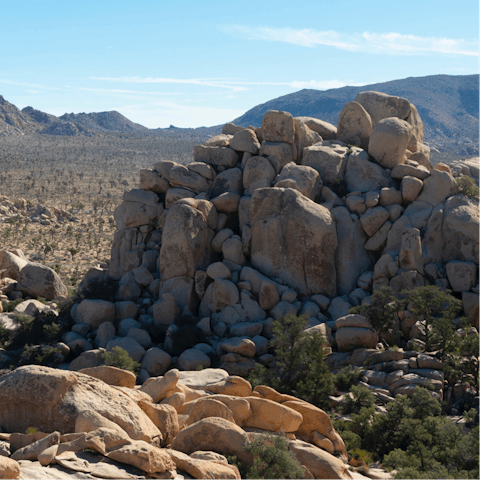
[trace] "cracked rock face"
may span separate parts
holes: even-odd
[[[319,293],[329,296],[336,296],[335,252],[337,245],[335,222],[328,210],[306,198],[296,190],[279,188],[256,189],[251,202],[252,249],[251,254],[252,265],[267,276],[280,278],[303,294],[307,295]]]

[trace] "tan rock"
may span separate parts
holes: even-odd
[[[404,98],[389,95],[384,93],[372,91],[358,93],[355,99],[355,101],[361,104],[371,116],[373,124],[374,126],[383,119],[390,117],[397,117],[406,121],[412,111],[412,106],[408,100]],[[418,122],[419,118],[415,118],[415,121]]]
[[[219,394],[211,395],[207,397],[221,402],[229,408],[233,415],[234,422],[241,427],[243,427],[248,419],[252,414],[252,409],[248,400],[244,398],[240,398],[233,396]],[[190,416],[197,400],[193,400],[184,404],[180,409],[179,414]]]
[[[316,132],[325,140],[337,140],[337,127],[329,123],[316,118],[301,116],[299,117],[295,117],[296,119],[301,121],[307,125],[312,131]]]
[[[283,403],[287,401],[296,401],[299,399],[291,395],[281,394],[271,387],[263,385],[257,385],[254,389],[251,396],[258,396],[259,398],[263,398],[274,401],[278,403]]]
[[[220,344],[226,352],[231,352],[248,357],[254,357],[256,352],[256,347],[254,342],[248,338],[234,337],[227,339],[223,340]]]
[[[412,134],[412,127],[405,121],[398,118],[387,118],[382,120],[374,127],[369,141],[368,150],[369,154],[374,158],[376,162],[384,168],[392,168],[405,162],[405,153]]]
[[[240,479],[241,477],[237,467],[235,466],[216,461],[211,461],[195,458],[178,451],[170,449],[167,449],[167,451],[175,463],[177,469],[185,472],[197,479]]]
[[[170,185],[167,180],[161,177],[156,171],[149,169],[140,169],[140,189],[150,191],[152,191],[157,194],[166,193],[170,187]]]
[[[51,464],[55,459],[58,449],[58,445],[52,445],[52,446],[46,449],[37,456],[37,460],[42,466],[46,466]]]
[[[25,296],[39,297],[43,297],[48,300],[52,300],[60,296],[66,297],[68,293],[66,288],[58,274],[50,268],[44,265],[37,263],[29,263],[22,268],[18,277],[16,289],[17,291],[21,291]]]
[[[305,435],[312,443],[315,436],[314,432],[315,432],[329,439],[332,443],[336,454],[343,455],[346,459],[347,455],[346,448],[343,440],[333,426],[330,418],[328,414],[319,408],[306,402],[297,399],[284,402],[284,405],[296,411],[302,415],[303,420],[296,432],[296,435]]]
[[[409,203],[415,201],[423,187],[423,183],[420,179],[410,176],[406,176],[402,178],[401,185],[401,191],[402,197],[404,202]]]
[[[270,162],[266,158],[259,156],[253,156],[247,160],[243,173],[243,187],[252,195],[255,190],[259,188],[270,187],[271,183],[275,178],[275,171]]]
[[[332,441],[323,435],[316,431],[313,431],[312,434],[313,437],[312,441],[315,445],[333,455],[334,453],[334,447]]]
[[[0,479],[16,479],[21,477],[21,471],[20,464],[16,461],[8,457],[0,456]]]
[[[110,366],[102,366],[82,369],[77,372],[99,379],[103,381],[109,385],[113,385],[125,387],[133,389],[135,386],[136,380],[136,376],[132,372],[122,369]]]
[[[161,449],[147,443],[139,440],[123,446],[115,450],[111,451],[107,454],[108,458],[134,466],[148,473],[160,473],[173,470],[175,469],[175,464],[170,456],[165,449]]]
[[[447,172],[453,176],[453,174],[452,170],[449,165],[441,162],[437,162],[433,167],[434,170],[442,171]]]
[[[314,478],[343,479],[351,479],[353,478],[346,464],[326,451],[303,441],[298,440],[289,442],[289,449],[295,456],[299,462],[307,468]]]
[[[227,134],[223,133],[218,135],[217,135],[210,138],[203,144],[206,146],[218,146],[225,147],[229,146],[230,142],[230,141],[233,137],[233,134]],[[240,131],[243,127],[235,127],[236,131]],[[224,128],[228,125],[230,124],[226,124]]]
[[[399,255],[399,267],[406,270],[415,270],[421,274],[423,274],[423,263],[420,230],[413,228],[406,228],[402,234],[402,244]]]
[[[260,144],[254,131],[247,129],[242,129],[235,133],[230,140],[230,148],[238,151],[251,153],[253,155],[257,155],[260,148]]]
[[[254,397],[246,397],[250,404],[252,409],[252,414],[245,423],[245,427],[250,427],[259,428],[271,431],[282,431],[287,433],[296,431],[303,420],[302,415],[287,406],[278,403],[271,400]]]
[[[281,278],[290,286],[298,290],[305,295],[319,293],[329,296],[335,295],[336,287],[334,254],[337,244],[336,229],[330,212],[325,208],[311,201],[298,192],[292,189],[269,188],[256,190],[252,198],[250,210],[251,214],[252,240],[251,259],[253,267],[268,276]]]
[[[163,437],[161,444],[162,446],[170,444],[179,431],[178,415],[176,410],[173,406],[165,404],[159,405],[153,404],[145,401],[141,401],[137,404],[143,410],[153,423],[160,431]]]
[[[211,244],[214,234],[208,226],[206,218],[200,210],[184,204],[174,204],[169,210],[163,231],[160,253],[160,273],[163,281],[176,277],[185,276],[193,279],[196,271],[209,264],[212,253]]]
[[[196,145],[194,148],[194,162],[204,162],[211,165],[222,166],[229,168],[233,168],[236,164],[238,160],[238,155],[234,150],[228,147],[214,146],[206,146]]]
[[[39,454],[48,448],[54,445],[58,445],[60,442],[60,432],[54,432],[44,438],[33,443],[27,446],[17,450],[11,455],[12,459],[17,461],[24,460],[36,460]]]
[[[159,431],[133,400],[102,381],[83,374],[33,365],[18,367],[15,371],[0,378],[0,425],[11,431],[23,431],[33,425],[40,430],[49,431],[54,430],[64,433],[74,432],[77,417],[86,410],[92,410],[122,427],[132,439],[144,439],[150,442],[159,436]]]
[[[361,217],[360,220],[362,226],[366,234],[370,236],[374,235],[389,218],[389,214],[387,210],[380,206],[376,206],[368,209]]]
[[[152,377],[142,384],[140,390],[146,393],[152,397],[154,403],[157,403],[174,393],[176,388],[180,373],[178,369],[172,369],[165,373],[164,377]]]
[[[207,398],[198,399],[193,406],[192,411],[186,423],[187,426],[199,421],[204,418],[215,417],[223,418],[233,423],[235,423],[232,411],[222,402],[213,398]]]
[[[452,260],[456,260],[468,262],[473,262],[478,265],[479,257],[479,213],[478,204],[462,195],[457,195],[446,200],[443,212],[443,223],[441,226],[441,236],[443,239],[441,246],[441,252],[443,256],[443,262],[447,263]],[[431,234],[439,236],[437,231]]]
[[[296,148],[297,154],[296,162],[300,163],[303,157],[303,149],[310,146],[322,141],[322,137],[316,132],[311,130],[305,123],[297,118],[294,119],[295,129],[295,140],[294,147]]]
[[[212,451],[226,455],[234,455],[241,461],[251,464],[253,460],[252,454],[243,451],[247,438],[243,429],[231,422],[222,418],[210,417],[201,420],[181,430],[172,443],[171,448],[188,454],[198,450],[207,450]]]
[[[323,185],[319,173],[314,169],[310,167],[301,165],[297,165],[293,163],[290,163],[284,166],[276,180],[275,187],[280,188],[292,188],[298,191],[311,200],[315,200],[315,198],[319,193]]]
[[[252,387],[250,383],[245,379],[241,377],[237,376],[227,376],[223,381],[216,383],[207,385],[206,387],[208,391],[218,394],[231,395],[239,397],[246,397],[250,395],[252,391]]]
[[[276,174],[280,173],[281,169],[290,162],[294,162],[293,150],[292,145],[284,142],[267,142],[263,141],[259,153],[260,156],[267,157],[274,169]]]
[[[10,252],[6,251],[0,251],[0,278],[4,278],[7,277],[16,280],[19,278],[20,272],[24,266],[25,266],[30,262]]]
[[[262,121],[262,133],[264,141],[275,142],[285,142],[292,145],[294,143],[295,135],[295,129],[293,116],[289,113],[280,111],[272,110],[264,114]]]
[[[331,145],[324,145],[324,142],[305,148],[303,154],[302,165],[311,167],[318,172],[323,183],[330,185],[335,185],[338,181],[342,180],[345,174],[348,157],[348,147],[335,144]]]
[[[365,150],[369,149],[368,148],[369,139],[373,129],[372,120],[370,116],[363,106],[357,102],[353,101],[346,104],[343,108],[339,115],[337,127],[337,139],[348,145],[355,145]]]
[[[434,207],[443,202],[449,197],[458,193],[459,188],[452,175],[445,171],[433,170],[430,177],[429,177],[424,180],[422,192],[420,194],[417,198],[417,201],[423,201],[428,203]]]
[[[107,428],[116,431],[120,435],[128,439],[128,434],[117,424],[108,419],[96,412],[92,410],[88,411],[83,411],[77,418],[75,424],[75,433],[87,433],[96,430],[100,428]]]

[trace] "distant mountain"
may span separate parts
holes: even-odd
[[[59,118],[64,121],[69,121],[82,126],[91,131],[96,132],[117,132],[119,133],[141,135],[149,134],[151,130],[141,125],[131,121],[117,111],[107,111],[109,112],[89,113],[82,113],[76,114],[72,113],[63,115]]]
[[[306,89],[268,101],[251,109],[232,122],[242,126],[260,126],[264,114],[269,110],[281,110],[290,112],[295,116],[308,116],[321,119],[336,125],[339,114],[346,103],[352,101],[359,92],[372,90],[406,98],[417,107],[425,126],[425,142],[443,152],[461,155],[479,155],[479,75],[457,76],[441,75],[414,77],[358,87],[345,87],[323,91],[310,89]],[[27,107],[21,110],[0,96],[0,135],[19,135],[34,133],[75,136],[79,135],[116,134],[142,136],[159,136],[200,142],[209,137],[221,132],[222,126],[191,128],[179,128],[172,126],[166,128],[150,129],[131,121],[117,111],[93,113],[67,114],[58,117]]]
[[[310,89],[306,89],[274,99],[253,108],[232,122],[242,126],[260,126],[264,113],[270,110],[288,111],[294,116],[308,116],[321,119],[337,126],[338,117],[345,103],[352,101],[360,91],[377,91],[406,98],[417,107],[425,127],[425,141],[442,151],[468,155],[478,155],[479,127],[479,75],[457,76],[441,75],[422,77],[410,77],[405,79],[356,87],[345,87],[323,91]]]

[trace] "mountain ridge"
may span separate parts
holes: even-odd
[[[361,86],[349,86],[326,90],[305,89],[273,99],[252,108],[232,122],[242,126],[260,126],[264,113],[269,110],[289,111],[293,116],[308,116],[320,119],[336,125],[339,114],[346,103],[354,100],[358,92],[372,90],[406,98],[416,106],[424,123],[426,142],[441,151],[464,155],[478,155],[479,127],[479,74],[474,75],[434,75],[422,77],[414,77]],[[151,129],[130,120],[116,110],[110,111],[86,113],[66,113],[59,117],[42,112],[29,106],[20,110],[14,105],[8,102],[0,94],[0,135],[22,135],[32,133],[73,136],[82,135],[90,136],[106,134],[113,134],[168,137],[180,139],[205,139],[222,131],[222,125],[208,127],[186,128],[173,127]]]

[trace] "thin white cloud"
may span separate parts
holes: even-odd
[[[94,80],[140,84],[149,83],[160,83],[187,84],[203,86],[209,86],[227,89],[230,89],[232,92],[247,91],[246,86],[287,86],[296,89],[310,88],[319,89],[323,89],[340,88],[347,85],[351,86],[362,85],[351,81],[347,81],[335,79],[331,80],[295,80],[287,82],[249,81],[225,79],[184,79],[141,77],[135,76],[133,77],[90,77]],[[217,92],[208,92],[211,94]],[[122,92],[128,92],[127,90]]]
[[[312,29],[277,28],[264,26],[225,25],[218,28],[225,33],[236,35],[246,39],[287,43],[304,47],[329,46],[343,50],[379,54],[404,55],[427,55],[438,54],[445,55],[478,56],[478,40],[453,39],[441,37],[422,37],[414,35],[406,35],[393,32],[380,34],[367,32],[350,34],[328,30],[329,31],[320,31]]]
[[[94,88],[81,87],[79,90],[84,91],[98,92],[107,93],[112,93],[142,95],[183,95],[179,92],[151,92],[131,90],[116,89]]]
[[[92,80],[97,80],[115,82],[136,83],[149,84],[153,83],[170,84],[183,84],[213,87],[229,89],[233,91],[245,91],[245,88],[232,85],[225,85],[225,83],[220,81],[208,79],[177,79],[173,78],[151,77],[142,78],[137,76],[131,77],[91,77]]]

